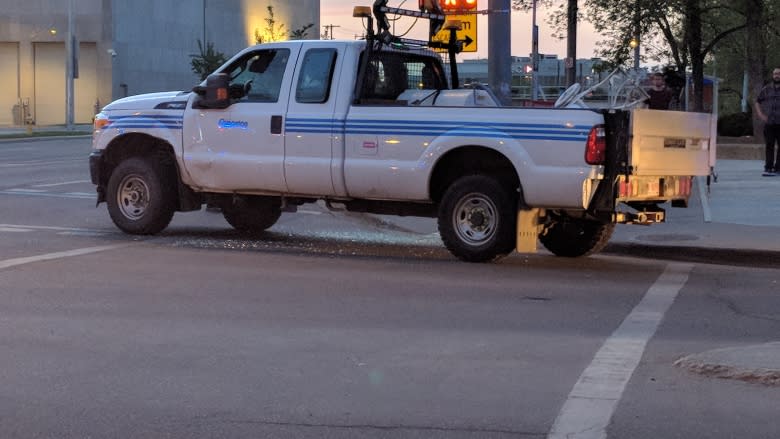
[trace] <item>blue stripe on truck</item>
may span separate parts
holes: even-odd
[[[337,131],[348,134],[395,135],[433,136],[453,137],[458,136],[467,136],[497,138],[507,138],[533,140],[586,141],[591,127],[587,125],[576,125],[571,127],[561,124],[496,123],[487,125],[483,123],[473,122],[420,121],[398,120],[373,120],[359,119],[351,120],[329,119],[287,118],[285,126],[286,131],[304,133],[330,133]]]

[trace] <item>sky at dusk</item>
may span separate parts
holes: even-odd
[[[322,0],[320,8],[320,26],[333,25],[341,26],[333,29],[333,36],[337,39],[352,39],[364,33],[362,19],[352,18],[352,7],[357,6],[371,6],[374,0]],[[512,56],[528,56],[531,51],[531,33],[532,13],[512,10],[511,15],[512,36],[511,49]],[[561,59],[566,57],[566,41],[552,37],[553,32],[546,21],[547,9],[539,8],[537,14],[537,23],[539,27],[539,52],[545,54],[557,54]],[[595,32],[590,23],[580,22],[578,28],[577,58],[589,58],[594,56],[595,43],[601,39]],[[483,58],[487,56],[488,37],[487,32],[488,20],[486,15],[479,15],[477,19],[478,51],[474,53],[463,53],[461,59]],[[425,39],[428,20],[419,20],[407,37]],[[402,33],[407,30],[415,20],[411,18],[404,17],[396,23],[396,33]],[[390,0],[387,6],[417,9],[417,0],[409,0],[402,6],[400,0]],[[488,0],[479,0],[477,8],[481,10],[487,9]]]

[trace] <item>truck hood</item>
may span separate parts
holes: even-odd
[[[115,110],[137,110],[152,109],[164,104],[179,103],[179,105],[186,103],[191,93],[189,92],[176,91],[174,92],[163,92],[144,94],[131,96],[119,99],[110,103],[103,109],[108,111]],[[163,108],[172,109],[179,106],[172,107],[166,106]],[[183,106],[179,108],[177,109],[183,109]]]

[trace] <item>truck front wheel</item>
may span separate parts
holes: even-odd
[[[481,175],[473,175],[459,178],[445,192],[439,207],[438,228],[443,242],[450,252],[460,259],[469,262],[484,262],[494,260],[504,256],[511,252],[515,245],[515,236],[516,224],[514,218],[516,207],[516,197],[510,189],[504,187],[495,179]]]
[[[270,197],[253,197],[248,199],[240,198],[223,206],[223,215],[227,222],[237,230],[250,233],[259,233],[271,227],[277,222],[281,215],[280,200]]]
[[[142,158],[134,157],[121,162],[112,173],[107,186],[107,203],[109,215],[117,227],[127,233],[142,235],[155,234],[167,227],[173,216],[175,209],[175,189],[160,166]]]
[[[569,257],[578,257],[596,253],[605,247],[613,232],[615,225],[611,223],[605,223],[583,219],[562,217],[555,220],[548,227],[544,233],[540,234],[539,238],[541,242],[549,251],[558,256]]]

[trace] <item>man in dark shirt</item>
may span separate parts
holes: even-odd
[[[775,144],[780,142],[780,67],[773,69],[772,78],[772,82],[768,84],[762,89],[757,97],[755,107],[757,116],[765,122],[764,133],[766,144],[765,163],[764,176],[775,176],[780,174],[780,153],[775,157]]]
[[[672,93],[666,86],[663,74],[656,72],[651,75],[652,87],[647,92],[650,98],[648,100],[648,108],[651,109],[665,110],[669,109],[669,106],[672,99]]]

